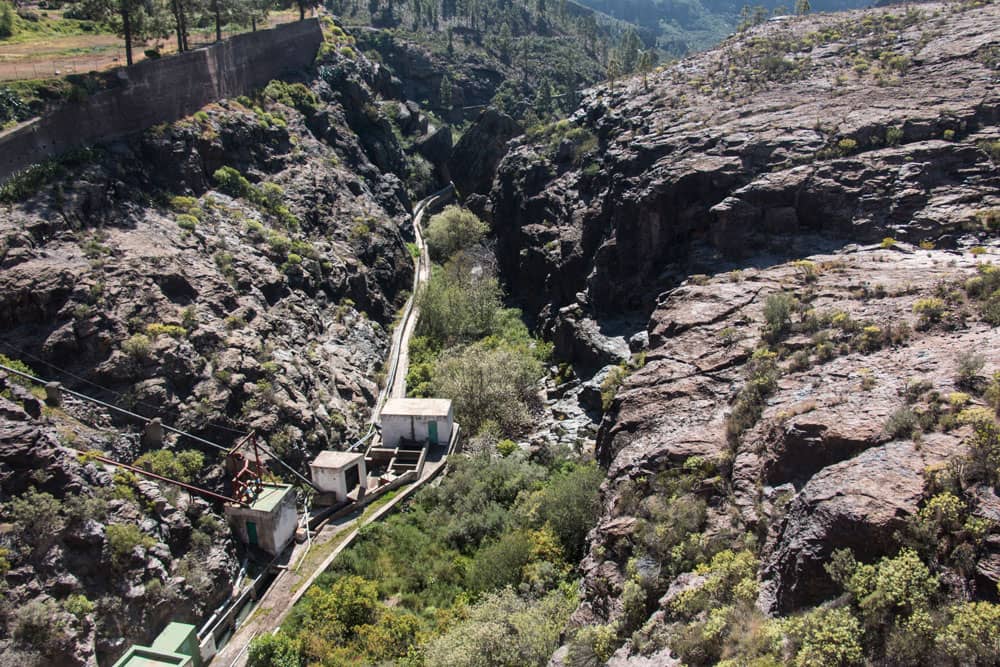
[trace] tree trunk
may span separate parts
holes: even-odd
[[[181,36],[183,44],[183,50],[186,51],[190,50],[188,39],[188,34],[186,20],[186,15],[183,3],[183,0],[178,0],[178,4],[180,11]]]
[[[221,19],[219,7],[219,0],[213,0],[212,5],[215,19],[215,23],[216,41],[222,41],[221,28]]]
[[[251,16],[251,22],[252,32],[256,32],[257,29],[256,18],[255,16]]]
[[[305,6],[303,0],[298,0],[299,16],[300,14],[300,21],[305,19]]]
[[[133,66],[132,38],[131,19],[128,4],[129,0],[121,0],[121,14],[123,23],[123,27],[127,66]]]
[[[179,4],[180,0],[172,0],[171,7],[175,20],[175,24],[178,48],[178,52],[184,52],[184,46],[183,31],[180,5]]]

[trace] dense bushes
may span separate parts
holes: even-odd
[[[535,384],[544,371],[540,362],[530,354],[525,354],[515,347],[503,344],[476,343],[444,355],[435,366],[432,384],[434,396],[452,399],[457,420],[473,434],[487,421],[492,420],[508,431],[517,429],[529,423],[528,404],[533,398]]]
[[[143,454],[133,464],[154,473],[189,483],[193,481],[204,465],[204,455],[196,450],[186,450],[179,452],[164,449],[160,449]]]
[[[487,455],[453,458],[451,470],[439,486],[422,489],[403,512],[366,528],[358,542],[346,550],[295,609],[277,649],[277,639],[255,650],[270,656],[277,650],[292,651],[318,664],[392,661],[405,657],[429,665],[478,664],[543,665],[558,644],[559,635],[576,602],[569,579],[571,561],[582,551],[578,542],[597,518],[599,471],[593,464],[578,464],[556,455],[549,466],[539,465],[517,452],[496,460]],[[495,623],[501,611],[507,623]]]
[[[452,398],[456,417],[469,434],[476,434],[484,423],[497,423],[502,431],[514,431],[527,423],[529,404],[533,400],[535,384],[545,371],[542,363],[549,355],[550,346],[534,340],[521,320],[520,311],[503,307],[502,294],[489,256],[476,250],[486,226],[467,211],[452,207],[432,220],[429,241],[438,257],[447,256],[444,267],[436,266],[428,283],[418,296],[419,318],[416,330],[417,336],[411,343],[407,384],[410,395]]]
[[[431,218],[426,233],[426,240],[431,258],[437,262],[444,262],[460,251],[468,249],[482,242],[484,237],[488,230],[488,226],[469,210],[456,206],[449,206],[440,213]]]

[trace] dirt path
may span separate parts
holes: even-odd
[[[21,40],[0,40],[0,81],[6,81],[55,77],[101,70],[111,67],[124,65],[126,60],[123,40],[116,35],[107,33],[47,35]],[[168,55],[176,51],[176,43],[171,38],[133,45],[133,56],[135,63],[145,59],[144,49],[156,47],[162,55]],[[284,10],[270,14],[265,25],[260,25],[260,29],[273,27],[278,24],[298,20],[298,10]],[[189,37],[192,49],[214,43],[214,30],[193,31]],[[224,40],[248,30],[223,30]]]

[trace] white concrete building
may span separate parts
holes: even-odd
[[[401,439],[419,442],[429,441],[432,445],[449,443],[454,425],[452,402],[448,399],[420,398],[389,398],[381,412],[380,423],[383,447],[396,447]]]
[[[367,471],[363,453],[356,452],[332,451],[328,450],[321,452],[310,464],[310,469],[312,481],[322,492],[334,494],[336,502],[347,499],[347,495],[356,488],[367,484]]]
[[[232,504],[225,504],[224,512],[233,531],[242,542],[259,548],[272,555],[279,555],[293,539],[297,527],[298,519],[294,490],[291,485],[279,484],[264,484],[261,491],[249,507]]]

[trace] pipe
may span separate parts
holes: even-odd
[[[84,455],[110,465],[116,466],[156,480],[172,484],[194,493],[201,495],[226,503],[232,503],[246,507],[250,506],[249,504],[223,495],[151,472],[139,467],[119,462],[101,455],[89,453],[84,453]]]

